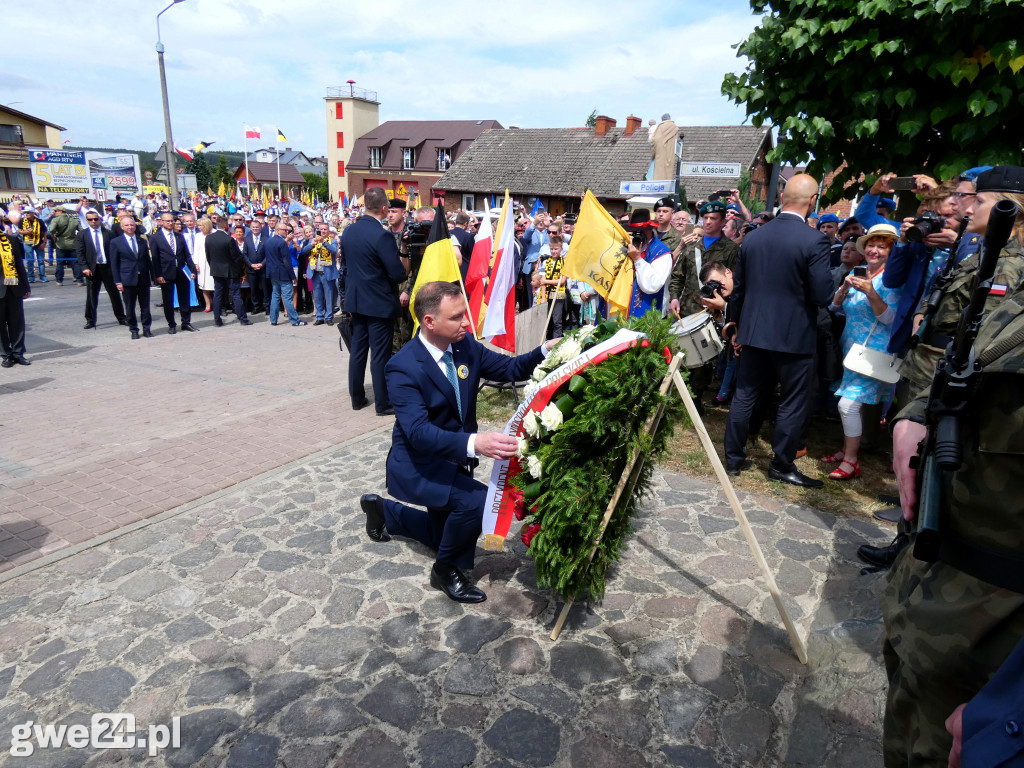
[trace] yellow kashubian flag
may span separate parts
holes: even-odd
[[[436,281],[451,282],[461,282],[461,274],[455,254],[451,236],[443,209],[439,205],[435,210],[435,217],[428,238],[410,301],[410,311],[413,315],[414,331],[419,328],[414,309],[416,295],[420,288],[428,283]]]
[[[583,200],[570,247],[563,266],[562,274],[571,278],[585,281],[609,303],[609,315],[627,315],[633,283],[633,265],[627,254],[628,234],[588,189]]]
[[[220,182],[217,192],[218,196],[222,196],[226,195],[226,188],[223,179]]]

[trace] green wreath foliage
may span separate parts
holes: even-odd
[[[535,561],[538,584],[553,589],[566,599],[602,599],[609,566],[620,559],[623,541],[632,530],[631,521],[649,487],[655,461],[663,454],[675,426],[686,419],[685,409],[673,386],[664,397],[657,391],[669,367],[663,355],[664,348],[675,349],[675,338],[670,332],[671,323],[654,311],[625,323],[607,320],[594,341],[604,340],[622,326],[645,333],[651,344],[632,348],[580,372],[584,385],[574,376],[572,399],[576,406],[555,432],[544,432],[539,439],[531,439],[528,453],[536,455],[542,462],[543,476],[536,483],[524,472],[513,483],[524,491],[526,509],[535,509],[525,523],[541,525],[529,544],[529,552]],[[622,495],[591,563],[586,562],[607,507],[627,463],[635,450],[645,457],[632,493]],[[663,418],[653,437],[644,433],[645,422],[662,401],[666,404]],[[569,390],[567,382],[550,401],[558,402]]]

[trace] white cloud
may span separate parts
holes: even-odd
[[[214,139],[220,148],[242,148],[242,122],[264,126],[266,138],[279,125],[293,146],[318,155],[326,150],[323,101],[326,87],[342,85],[349,79],[378,93],[382,119],[496,119],[505,126],[542,127],[581,125],[594,107],[622,122],[631,112],[646,121],[668,111],[679,124],[740,123],[745,112],[719,94],[723,73],[743,68],[730,46],[746,37],[758,22],[744,0],[723,0],[709,13],[705,4],[690,0],[667,5],[653,0],[572,2],[528,1],[482,5],[474,0],[450,0],[442,5],[396,0],[385,7],[332,0],[186,0],[160,17],[174,134],[179,145]],[[155,50],[156,16],[168,0],[134,0],[131,13],[111,13],[109,4],[98,0],[52,0],[47,15],[62,22],[46,25],[44,45],[37,34],[8,34],[0,61],[7,102],[22,101],[16,108],[66,126],[72,143],[156,149],[164,135]],[[8,30],[38,30],[39,13],[23,3],[6,11]]]

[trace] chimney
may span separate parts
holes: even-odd
[[[625,137],[629,137],[642,125],[642,120],[638,117],[634,115],[629,115],[626,120],[625,131],[624,133]]]
[[[285,151],[292,151],[292,148],[286,146]]]
[[[600,115],[596,117],[595,128],[595,136],[600,137],[605,136],[610,128],[614,128],[616,125],[616,120],[607,116]]]

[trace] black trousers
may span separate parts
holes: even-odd
[[[0,347],[2,347],[2,357],[7,358],[20,357],[25,355],[25,328],[23,302],[23,297],[15,297],[9,289],[2,298],[0,296]]]
[[[214,277],[214,294],[213,313],[216,322],[220,322],[222,309],[225,297],[229,295],[236,315],[240,321],[248,319],[241,297],[240,278]]]
[[[371,375],[376,411],[381,412],[390,406],[385,379],[385,367],[392,353],[392,342],[395,318],[381,318],[352,313],[352,342],[348,372],[349,393],[354,404],[366,397],[364,382],[367,355],[371,353],[370,362]]]
[[[176,327],[174,311],[174,291],[177,290],[182,325],[190,323],[191,315],[190,296],[189,288],[191,281],[178,269],[174,283],[167,282],[160,284],[164,313],[169,327]]]
[[[85,311],[85,318],[87,322],[95,324],[97,316],[97,305],[100,287],[104,287],[110,299],[113,312],[119,322],[125,319],[125,312],[121,295],[116,286],[109,264],[97,264],[93,270],[91,276],[86,278],[87,284],[87,291]]]
[[[798,354],[772,351],[744,345],[738,364],[736,391],[730,408],[725,437],[725,450],[728,467],[738,466],[746,457],[745,446],[749,433],[751,417],[758,402],[768,397],[770,388],[777,379],[780,385],[780,399],[772,443],[775,457],[772,463],[780,472],[789,472],[795,469],[794,459],[801,442],[806,421],[808,392],[814,381],[814,358],[812,354]]]
[[[265,284],[263,270],[254,270],[251,266],[246,269],[248,274],[249,300],[250,306],[246,307],[251,311],[256,312],[269,308],[269,292]]]
[[[135,332],[139,331],[138,319],[136,313],[136,303],[139,306],[143,330],[150,330],[152,321],[150,295],[150,283],[148,279],[141,278],[136,286],[123,285],[124,302],[126,307],[127,320],[130,331]]]

